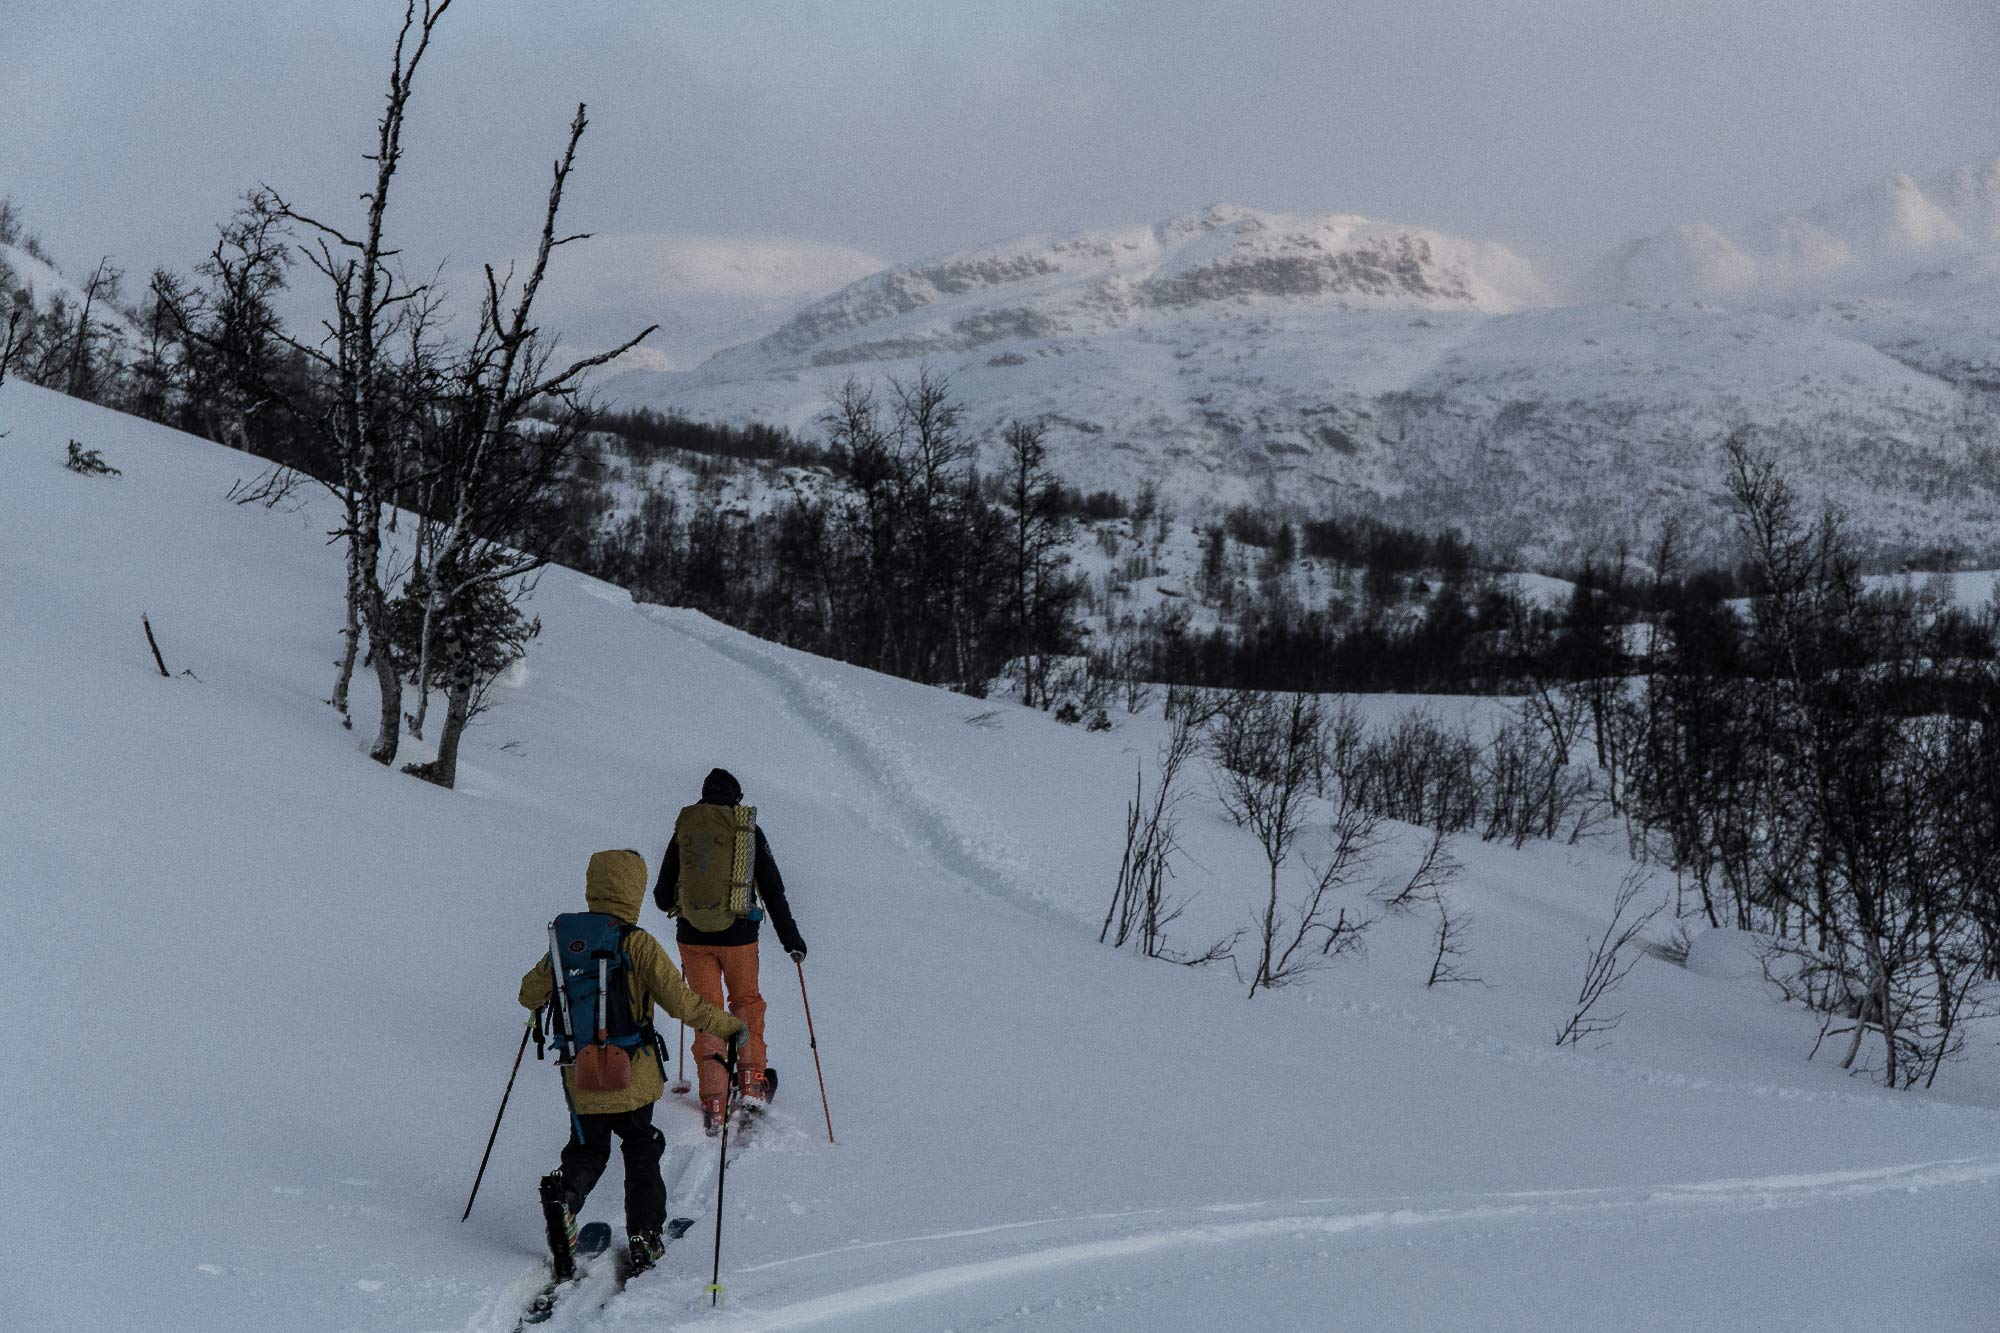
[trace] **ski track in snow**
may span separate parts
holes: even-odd
[[[655,1272],[635,1279],[641,1296],[658,1283],[684,1284],[696,1270],[706,1274],[706,1258],[698,1263],[686,1256],[703,1235],[713,1242],[713,1207],[720,1142],[695,1129],[670,1140],[662,1166],[669,1217],[691,1217],[695,1223],[680,1240],[669,1243],[666,1257]],[[555,1332],[596,1326],[599,1314],[615,1315],[619,1308],[613,1260],[620,1248],[616,1244],[558,1304],[551,1319],[534,1327]],[[550,1271],[542,1261],[503,1288],[495,1300],[468,1320],[464,1333],[512,1333],[529,1301],[539,1292]],[[730,1140],[730,1168],[739,1168],[747,1158],[797,1150],[811,1139],[787,1114],[772,1108],[760,1114],[747,1141]],[[605,1195],[603,1205],[614,1211],[605,1218],[619,1234],[621,1225],[614,1216],[621,1206],[615,1196]]]
[[[1405,1009],[1376,1002],[1339,1001],[1336,1006],[1347,1015],[1424,1037],[1434,1042],[1518,1065],[1587,1072],[1609,1079],[1694,1093],[1708,1093],[1813,1104],[1838,1104],[1908,1114],[1966,1117],[2000,1122],[2000,1110],[1921,1097],[1802,1088],[1774,1082],[1741,1082],[1697,1076],[1576,1051],[1528,1045],[1480,1033],[1458,1025],[1440,1022]]]
[[[718,1319],[704,1311],[697,1321],[703,1327],[771,1333],[867,1316],[1007,1280],[1142,1258],[1179,1250],[1292,1241],[1319,1243],[1337,1237],[1361,1238],[1433,1229],[1500,1228],[1556,1224],[1592,1226],[1619,1221],[1676,1218],[1698,1213],[1837,1205],[1882,1196],[2000,1183],[2000,1157],[1981,1157],[1833,1172],[1722,1179],[1656,1188],[1542,1191],[1463,1196],[1454,1201],[1399,1199],[1357,1209],[1353,1200],[1307,1200],[1285,1203],[1219,1204],[1192,1210],[1159,1210],[1011,1224],[876,1242],[761,1264],[739,1271],[744,1276],[873,1252],[1004,1233],[1047,1231],[1067,1233],[1061,1240],[1001,1256],[920,1269],[901,1277],[857,1285],[763,1309],[742,1309]],[[1134,1230],[1128,1224],[1139,1217],[1156,1217],[1174,1224]]]
[[[871,826],[900,846],[920,854],[965,883],[1026,910],[1073,924],[1088,924],[1067,904],[1023,886],[1038,879],[1030,859],[1013,839],[965,805],[940,801],[935,794],[939,781],[917,760],[910,746],[885,727],[865,702],[826,675],[806,671],[788,659],[786,650],[772,647],[689,609],[643,605],[639,608],[648,618],[750,668],[772,685],[804,724],[824,738],[857,770],[875,797],[867,813]]]
[[[778,1299],[794,1282],[822,1289],[793,1301],[714,1314],[683,1263],[599,1313],[597,1302],[577,1302],[555,1328],[696,1317],[702,1327],[778,1332],[870,1316],[1021,1277],[1127,1262],[1186,1249],[1304,1240],[1440,1231],[1436,1244],[1470,1229],[1606,1224],[1613,1219],[1661,1219],[1708,1211],[1825,1206],[1883,1196],[2000,1182],[2000,1157],[1959,1159],[1824,1173],[1724,1179],[1669,1186],[1378,1200],[1303,1200],[1284,1203],[1219,1203],[1196,1209],[1154,1209],[1006,1223],[838,1247],[752,1265],[735,1272],[746,1287]],[[640,606],[641,614],[758,673],[804,724],[822,736],[860,774],[870,826],[970,885],[1030,912],[1069,920],[1072,911],[1021,886],[1032,879],[1028,859],[1000,830],[975,825],[977,812],[939,795],[937,781],[862,699],[833,680],[798,669],[772,648],[687,609]],[[1680,1091],[2000,1119],[1994,1110],[1934,1101],[1711,1079],[1584,1054],[1526,1046],[1375,1002],[1339,1001],[1343,1013],[1519,1065],[1554,1067]],[[669,1181],[679,1214],[712,1200],[714,1169],[696,1146]],[[917,1272],[869,1281],[868,1259],[909,1250]],[[1006,1254],[939,1264],[949,1252],[999,1243]]]
[[[1092,925],[1066,906],[1021,887],[1032,875],[1026,856],[1003,833],[993,828],[968,829],[964,821],[977,813],[965,805],[937,798],[937,780],[926,772],[909,748],[877,720],[866,703],[832,679],[795,666],[782,648],[766,644],[693,610],[633,603],[646,617],[755,671],[778,691],[802,722],[824,737],[857,771],[874,797],[866,813],[873,828],[899,845],[923,855],[963,881],[1012,904],[1071,924]],[[1534,1046],[1483,1034],[1380,1002],[1336,1001],[1342,1012],[1370,1023],[1418,1035],[1434,1042],[1517,1065],[1575,1070],[1630,1083],[1701,1093],[1824,1104],[1841,1104],[1920,1114],[1955,1115],[2000,1122],[2000,1112],[1978,1106],[1866,1093],[1799,1088],[1776,1082],[1743,1083],[1707,1078],[1585,1053]]]

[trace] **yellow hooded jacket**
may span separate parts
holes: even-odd
[[[626,945],[631,964],[629,979],[633,1016],[644,1023],[656,1005],[701,1031],[726,1039],[744,1026],[740,1020],[694,993],[655,938],[637,927],[627,935]],[[590,911],[611,914],[636,927],[647,886],[647,870],[642,856],[629,850],[600,851],[591,856],[586,874],[586,902]],[[563,1071],[578,1115],[617,1114],[647,1106],[665,1094],[664,1075],[656,1049],[634,1052],[630,1086],[615,1092],[577,1092],[569,1068]],[[519,1003],[532,1010],[549,1003],[552,993],[549,961],[545,953],[521,980]]]

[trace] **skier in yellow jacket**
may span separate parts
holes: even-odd
[[[659,1166],[666,1142],[652,1122],[653,1106],[665,1092],[664,1072],[657,1047],[649,1044],[633,1053],[628,1086],[611,1092],[578,1088],[572,1067],[562,1071],[575,1121],[558,1170],[542,1179],[542,1198],[553,1250],[560,1235],[574,1248],[576,1214],[608,1164],[612,1135],[620,1139],[624,1162],[627,1231],[634,1268],[649,1266],[661,1252],[667,1200]],[[647,869],[643,857],[629,849],[593,853],[586,872],[586,901],[589,911],[611,915],[631,927],[624,937],[632,1015],[647,1027],[655,1006],[733,1049],[746,1031],[745,1023],[693,992],[656,939],[636,924],[646,895]],[[546,953],[522,978],[518,1001],[532,1011],[548,1004],[553,996],[549,959]]]

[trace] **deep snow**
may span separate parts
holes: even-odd
[[[838,1146],[825,1144],[794,973],[773,947],[764,956],[782,1103],[728,1179],[723,1314],[705,1307],[714,1154],[685,1100],[663,1102],[677,1212],[701,1219],[664,1265],[601,1311],[581,1301],[555,1327],[784,1329],[1860,1329],[1989,1327],[2000,1283],[1990,1241],[2000,1220],[2000,1077],[1988,1039],[1930,1095],[1888,1094],[1805,1057],[1814,1025],[1751,977],[1643,959],[1616,1003],[1629,1015],[1604,1049],[1558,1054],[1551,1042],[1624,864],[1611,848],[1454,846],[1477,986],[1423,990],[1424,918],[1384,921],[1368,950],[1296,989],[1246,1002],[1233,976],[1139,961],[1094,942],[1133,770],[1157,745],[1158,721],[1130,720],[1109,736],[806,657],[557,569],[534,600],[545,631],[466,744],[463,791],[447,794],[374,766],[324,705],[337,649],[339,561],[323,501],[296,513],[230,506],[223,492],[257,460],[13,382],[0,409],[0,929],[18,947],[0,985],[15,1050],[0,1090],[0,1248],[19,1269],[6,1324],[25,1329],[506,1329],[537,1278],[533,1177],[551,1166],[565,1131],[553,1071],[527,1062],[472,1221],[457,1222],[521,1029],[513,992],[551,914],[577,905],[588,852],[631,845],[656,864],[673,813],[715,763],[740,775],[785,871],[802,927]],[[1178,942],[1195,947],[1250,918],[1257,854],[1196,779],[1186,807],[1180,888],[1197,895]],[[81,478],[60,467],[65,439],[102,449],[122,478]],[[1378,873],[1407,873],[1419,835],[1399,829]],[[585,1213],[619,1222],[616,1164]],[[138,623],[151,618],[176,679],[158,678]],[[1366,700],[1385,719],[1409,701]]]

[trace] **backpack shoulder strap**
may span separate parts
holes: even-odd
[[[618,958],[627,980],[627,995],[635,988],[642,1002],[643,1013],[631,1017],[642,1039],[649,1040],[656,1036],[652,1016],[656,1001],[633,966],[629,943],[631,936],[642,929],[634,923],[621,923],[618,935]]]

